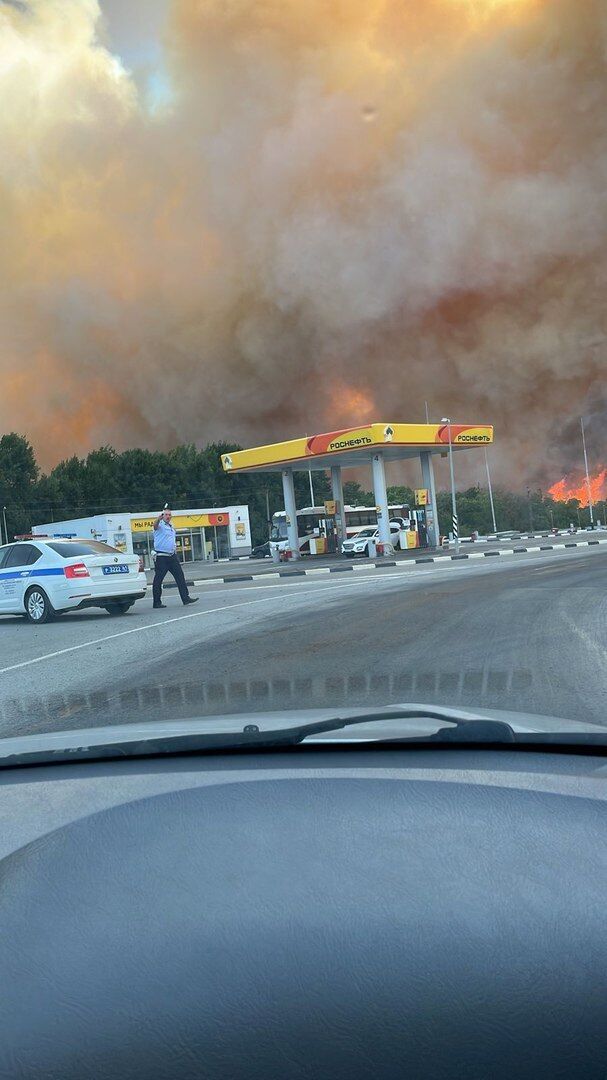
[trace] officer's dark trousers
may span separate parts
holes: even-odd
[[[181,600],[184,602],[188,599],[189,594],[181,564],[176,554],[168,555],[157,554],[156,560],[155,575],[153,581],[153,604],[161,603],[161,597],[162,583],[168,571],[174,578],[180,593]]]

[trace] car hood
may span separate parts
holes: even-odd
[[[15,756],[47,754],[51,761],[54,754],[67,754],[85,749],[93,750],[118,742],[123,744],[162,740],[184,735],[238,733],[248,724],[254,724],[262,733],[340,717],[354,717],[370,710],[358,707],[278,711],[206,716],[179,720],[152,720],[139,723],[113,724],[101,727],[48,732],[0,739],[0,762]],[[447,723],[423,716],[428,709],[445,707],[426,703],[404,702],[384,707],[378,706],[377,711],[385,714],[385,719],[314,735],[308,741],[345,743],[394,738],[428,736]],[[517,733],[560,733],[604,735],[607,743],[607,726],[550,716],[489,709],[450,709],[454,720],[486,719],[504,721]],[[401,709],[419,709],[420,719],[400,719],[394,715]]]

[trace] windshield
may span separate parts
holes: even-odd
[[[494,713],[515,731],[607,729],[607,325],[603,292],[607,261],[605,24],[602,5],[502,0],[384,0],[377,4],[195,0],[69,3],[60,1],[0,0],[0,90],[9,107],[0,121],[3,233],[0,267],[0,737],[210,719],[236,725],[405,707],[398,724],[410,727],[412,705],[466,711],[480,722]]]
[[[60,543],[51,541],[48,545],[49,548],[64,558],[80,555],[113,554],[118,550],[110,545],[95,541],[78,542],[77,541]]]

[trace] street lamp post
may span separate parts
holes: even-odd
[[[312,508],[314,508],[315,502],[314,490],[313,485],[312,472],[310,468],[308,471],[309,485],[311,502]],[[307,439],[307,431],[305,435]]]
[[[495,514],[493,496],[487,450],[485,445],[484,450],[486,471],[487,477],[489,498],[492,518],[493,528],[494,533],[497,533],[496,519]]]
[[[5,543],[8,544],[9,540],[8,535],[7,524],[6,513],[7,507],[3,505],[3,513],[4,533]]]
[[[451,418],[442,418],[441,423],[448,425],[449,451],[450,478],[451,484],[452,520],[452,528],[456,554],[459,553],[459,534],[454,475],[452,439],[451,434]]]

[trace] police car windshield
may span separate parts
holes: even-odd
[[[79,556],[101,554],[111,554],[115,553],[119,550],[104,543],[92,540],[88,541],[70,542],[71,541],[62,542],[52,542],[48,544],[48,547],[64,558],[68,558],[72,556]]]

